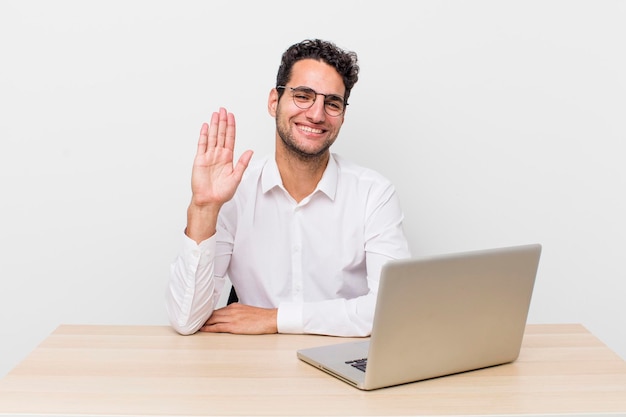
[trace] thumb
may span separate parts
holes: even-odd
[[[236,176],[239,180],[242,178],[243,174],[249,163],[251,159],[253,154],[253,150],[246,150],[240,157],[234,169],[234,172]]]

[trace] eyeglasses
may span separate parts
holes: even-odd
[[[276,89],[285,89],[289,88],[291,91],[293,100],[296,106],[302,109],[308,109],[312,107],[315,102],[318,95],[324,96],[324,109],[326,114],[333,117],[339,116],[343,114],[348,103],[346,103],[343,97],[335,94],[326,94],[318,93],[309,87],[301,86],[297,87],[277,86]]]

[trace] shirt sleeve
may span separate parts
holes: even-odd
[[[171,264],[169,284],[166,293],[166,306],[168,317],[173,328],[181,334],[187,335],[197,332],[210,316],[218,303],[225,281],[223,277],[216,277],[214,273],[216,240],[214,236],[198,244],[187,236],[183,235],[182,247],[175,261]]]
[[[383,264],[392,258],[373,253],[368,255],[367,264],[371,265],[372,275],[377,276],[370,284],[370,291],[365,295],[350,299],[334,299],[318,302],[284,302],[279,305],[277,322],[279,333],[296,333],[317,334],[347,337],[365,337],[371,334],[377,295],[379,275]]]

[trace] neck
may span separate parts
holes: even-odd
[[[313,192],[321,179],[326,168],[330,157],[330,152],[326,150],[323,154],[309,157],[305,157],[301,155],[276,153],[276,160],[283,184],[285,188],[295,201],[299,202]]]

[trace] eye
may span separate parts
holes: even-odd
[[[294,89],[293,91],[293,95],[296,100],[304,102],[314,100],[315,98],[315,94],[312,90],[306,89]]]
[[[332,97],[328,98],[325,104],[328,107],[334,110],[338,110],[338,111],[342,110],[344,106],[343,104],[343,100],[337,97]]]

